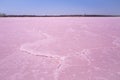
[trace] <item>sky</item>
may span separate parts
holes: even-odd
[[[12,14],[18,14],[23,15],[21,14],[37,15],[63,15],[80,14],[102,14],[109,15],[107,14],[112,15],[110,14],[115,15],[120,15],[120,0],[0,0],[0,11],[1,13]]]

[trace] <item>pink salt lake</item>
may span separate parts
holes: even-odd
[[[118,17],[111,17],[103,18],[105,17],[98,18],[88,17],[90,18],[84,17],[59,17],[31,18],[27,17],[29,18],[0,18],[0,80],[120,80],[120,18]]]

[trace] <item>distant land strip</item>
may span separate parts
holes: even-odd
[[[120,17],[120,15],[0,15],[0,17]]]

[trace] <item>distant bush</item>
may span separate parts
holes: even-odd
[[[1,13],[0,12],[0,17],[5,17],[6,15],[7,14]]]

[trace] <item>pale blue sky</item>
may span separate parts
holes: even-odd
[[[50,14],[110,14],[119,15],[120,13],[120,0],[0,0],[0,12],[2,12],[8,14],[38,14],[42,15],[41,14],[45,15]]]

